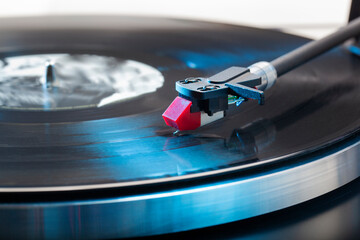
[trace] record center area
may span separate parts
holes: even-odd
[[[131,60],[124,60],[106,56],[78,54],[42,54],[38,55],[28,55],[7,57],[1,60],[0,71],[0,107],[16,110],[66,110],[79,108],[100,107],[153,92],[158,88],[162,87],[164,79],[161,73],[151,66]]]

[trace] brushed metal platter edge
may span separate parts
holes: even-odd
[[[263,173],[250,177],[187,188],[155,193],[108,199],[57,202],[19,203],[0,204],[0,236],[21,238],[26,236],[32,238],[59,238],[70,237],[91,239],[102,238],[136,237],[176,232],[216,225],[248,218],[264,214],[292,206],[320,196],[338,188],[354,180],[360,176],[360,141],[358,140],[330,154],[316,156],[307,163]]]

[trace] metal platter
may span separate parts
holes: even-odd
[[[270,60],[308,41],[303,38],[273,31],[211,23],[169,19],[126,17],[48,17],[44,18],[3,19],[0,24],[0,55],[3,63],[0,68],[4,68],[9,58],[22,58],[42,54],[90,55],[132,61],[152,69],[166,80],[153,90],[139,93],[106,105],[80,103],[83,108],[11,108],[4,102],[0,110],[0,153],[0,218],[2,235],[15,237],[30,236],[34,238],[46,237],[110,238],[144,236],[190,230],[249,218],[289,207],[323,195],[356,179],[360,173],[360,150],[359,133],[360,119],[359,72],[360,59],[339,47],[280,78],[274,88],[266,92],[266,105],[260,106],[251,102],[230,109],[225,119],[193,132],[175,134],[163,122],[161,114],[177,94],[174,88],[175,81],[191,76],[208,76],[233,65],[247,66],[258,60]],[[137,70],[130,83],[145,83]],[[82,83],[84,79],[72,73],[72,81]],[[100,76],[109,72],[105,69],[99,69]],[[111,84],[106,87],[113,93],[119,90],[112,90]],[[36,74],[35,82],[43,77]],[[61,98],[67,100],[67,95],[62,93]]]

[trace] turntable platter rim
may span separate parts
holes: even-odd
[[[51,229],[56,226],[59,231],[66,231],[66,227],[62,222],[67,221],[66,214],[76,209],[77,213],[92,219],[101,219],[101,221],[92,221],[82,230],[82,236],[92,236],[93,232],[89,230],[99,227],[111,237],[136,237],[175,232],[211,226],[244,219],[264,214],[295,205],[325,194],[338,188],[360,177],[360,140],[359,136],[331,150],[327,149],[326,153],[319,153],[305,164],[294,164],[276,171],[270,170],[265,173],[261,173],[254,176],[221,181],[216,184],[203,184],[196,187],[189,187],[153,193],[137,194],[102,199],[62,201],[34,202],[20,202],[0,204],[0,210],[4,213],[0,216],[0,220],[8,219],[12,216],[24,216],[35,215],[40,211],[44,213],[42,221],[47,222],[46,228]],[[127,224],[116,224],[126,219]],[[142,227],[139,232],[139,223]]]

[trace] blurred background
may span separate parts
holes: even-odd
[[[138,15],[172,17],[177,18],[195,19],[253,26],[279,29],[296,34],[312,38],[318,38],[334,30],[347,22],[351,0],[249,0],[179,0],[175,1],[163,0],[103,0],[99,1],[79,0],[3,0],[0,9],[0,17],[36,16],[49,15],[116,15],[120,14],[125,15]]]

